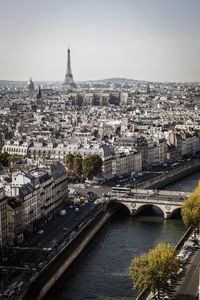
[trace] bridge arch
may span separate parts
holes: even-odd
[[[122,209],[126,210],[130,215],[131,213],[131,211],[129,207],[124,203],[120,202],[116,200],[113,200],[109,202],[107,206],[107,208],[111,210],[113,213],[121,209]]]
[[[165,216],[165,211],[164,211],[162,206],[155,204],[143,203],[145,204],[138,204],[136,207],[135,214],[137,214],[141,212],[146,208],[151,207],[151,208],[154,207],[159,209],[159,211],[161,211],[163,216]]]
[[[127,209],[128,210],[130,215],[132,216],[136,215],[141,212],[144,208],[151,207],[157,207],[162,213],[165,219],[166,218],[170,218],[179,211],[180,211],[180,205],[178,208],[176,204],[172,203],[154,203],[144,202],[130,201],[124,200],[112,199],[108,204],[107,208],[112,209],[112,212],[119,210],[123,207]]]
[[[178,207],[174,208],[169,212],[167,214],[167,218],[171,218],[172,217],[177,213],[179,212],[180,214],[181,210],[181,207],[176,208]]]

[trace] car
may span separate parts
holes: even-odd
[[[109,197],[109,195],[105,193],[104,192],[103,197]]]
[[[64,231],[68,231],[69,228],[65,227],[64,226],[62,230]]]
[[[21,281],[17,286],[18,291],[20,291],[24,283],[24,281]]]
[[[107,195],[110,196],[114,196],[116,194],[112,192],[108,192]]]
[[[129,192],[125,195],[127,195],[127,197],[131,197],[135,195],[133,194],[135,193]]]
[[[43,234],[44,232],[44,230],[40,229],[36,232],[39,234]]]
[[[3,295],[5,298],[8,298],[10,294],[10,290],[9,289],[5,291]]]
[[[66,213],[67,213],[65,209],[62,209],[60,212],[61,217],[62,216],[66,215]]]
[[[45,260],[41,262],[37,265],[37,269],[40,270],[48,264],[48,262],[49,261]]]

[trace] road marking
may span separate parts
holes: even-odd
[[[50,251],[53,249],[51,248],[45,248],[31,247],[11,247],[13,248],[7,248],[10,249],[27,250],[41,250]]]

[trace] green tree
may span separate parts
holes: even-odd
[[[9,155],[8,152],[3,152],[1,153],[0,154],[0,162],[4,167],[8,166],[9,163],[8,160]]]
[[[73,170],[73,167],[74,155],[70,153],[66,155],[65,164],[68,170]]]
[[[78,155],[76,155],[74,156],[73,165],[73,170],[76,175],[80,177],[82,174],[82,157]]]
[[[88,154],[83,160],[82,167],[84,177],[85,175],[88,178],[92,178],[92,177],[101,173],[102,163],[102,159],[96,154],[92,154],[94,155]]]
[[[143,254],[141,256],[133,258],[129,269],[130,271],[130,276],[133,282],[133,289],[137,289],[141,290],[149,288],[154,294],[158,290],[158,299],[160,299],[160,290],[162,289],[164,290],[168,288],[168,284],[169,280],[172,281],[176,279],[177,274],[179,267],[179,263],[176,257],[177,253],[171,246],[164,243],[159,243],[155,249],[150,249],[147,255]]]
[[[190,197],[185,200],[181,206],[181,215],[184,223],[186,227],[194,226],[192,227],[196,228],[200,223],[200,205],[199,196],[194,194],[193,193]]]
[[[57,130],[55,130],[51,133],[56,137],[54,138],[59,138],[61,135],[59,131]]]
[[[186,227],[193,226],[195,229],[200,223],[200,180],[197,186],[191,195],[185,200],[181,206],[181,215],[184,223]]]

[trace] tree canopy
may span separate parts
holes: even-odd
[[[200,180],[198,184],[198,185],[194,191],[193,194],[188,197],[183,203],[181,207],[181,215],[184,223],[186,227],[193,226],[194,228],[198,226],[200,223]]]
[[[83,160],[82,167],[83,171],[83,175],[87,177],[88,178],[92,178],[92,177],[97,175],[101,173],[102,163],[102,159],[96,154],[88,154]]]
[[[8,152],[3,152],[1,153],[0,154],[0,162],[4,167],[8,166],[9,162],[8,159],[9,155]]]
[[[171,280],[171,281],[175,279],[179,268],[179,264],[176,256],[177,254],[175,250],[168,244],[163,243],[159,243],[155,249],[150,249],[148,254],[143,254],[139,256],[133,258],[129,269],[130,271],[130,276],[133,282],[133,289],[137,289],[141,290],[149,288],[154,294],[157,290],[159,299],[159,292],[162,288],[165,290],[168,286],[168,281]]]
[[[76,176],[80,177],[83,175],[88,178],[92,178],[94,176],[101,174],[102,166],[102,160],[99,155],[95,154],[90,154],[84,157],[84,160],[81,155],[78,154],[74,155],[70,153],[66,155],[65,164],[67,169],[73,173],[77,175]]]
[[[70,153],[68,155],[67,153],[65,160],[65,164],[68,170],[73,170],[73,165],[74,155]]]
[[[76,155],[74,156],[73,165],[73,170],[76,175],[81,176],[82,174],[82,157],[78,155]]]

